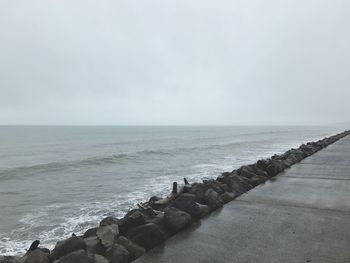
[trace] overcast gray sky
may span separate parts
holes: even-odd
[[[350,0],[234,0],[220,1],[198,0],[94,0],[0,0],[0,124],[111,124],[115,125],[142,124],[315,124],[348,121],[350,112]]]

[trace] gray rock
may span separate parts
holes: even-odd
[[[44,248],[40,247],[38,248],[43,252],[47,254],[50,254],[50,250],[47,248],[46,248],[42,247]]]
[[[115,224],[119,224],[119,219],[115,217],[111,216],[105,218],[100,222],[100,226],[105,226]]]
[[[269,176],[271,177],[275,176],[284,170],[284,167],[282,161],[276,160],[272,160],[268,166],[267,166],[266,170]]]
[[[168,238],[171,236],[169,232],[165,226],[164,221],[164,212],[162,212],[155,217],[151,218],[146,221],[146,224],[151,223],[155,224],[159,227],[162,232],[167,235],[167,239]]]
[[[153,209],[158,210],[160,209],[162,205],[160,204],[156,204],[156,202],[161,200],[163,198],[156,196],[152,196],[147,203],[149,207],[150,206]]]
[[[245,181],[244,180],[244,179],[239,176],[235,174],[230,174],[232,175],[224,176],[224,177],[219,180],[221,180],[227,184],[229,188],[229,191],[232,192],[237,193],[235,194],[240,195],[250,190],[252,187],[250,184]]]
[[[147,224],[139,226],[129,230],[127,233],[126,237],[139,245],[147,250],[148,250],[163,242],[168,236],[160,227],[153,223],[147,223]]]
[[[223,206],[223,203],[218,193],[212,189],[208,189],[205,194],[206,199],[209,207],[212,209],[216,209]]]
[[[48,254],[45,253],[39,249],[34,249],[36,250],[29,251],[21,258],[18,261],[18,263],[50,263],[50,261],[48,257]]]
[[[203,180],[203,183],[194,183],[188,191],[188,193],[195,195],[195,202],[202,204],[206,204],[207,200],[206,199],[205,194],[208,189],[212,189],[216,191],[217,193],[221,194],[225,192],[227,190],[228,186],[225,184],[216,180],[212,179],[210,180]]]
[[[252,171],[251,170],[248,166],[244,166],[242,167],[238,170],[238,174],[241,176],[245,177],[246,178],[251,178],[257,175]]]
[[[94,257],[94,263],[109,263],[109,262],[106,258],[101,255],[95,254]]]
[[[254,187],[255,187],[260,184],[264,183],[266,180],[266,178],[265,177],[255,176],[254,177],[247,179],[247,182]]]
[[[118,225],[114,224],[109,225],[103,226],[98,228],[96,233],[97,237],[101,240],[101,244],[106,248],[108,248],[112,247],[119,234],[119,230]]]
[[[223,203],[225,204],[233,200],[234,200],[237,195],[238,194],[236,194],[232,192],[226,192],[224,193],[220,196],[220,197]]]
[[[283,163],[284,168],[289,168],[294,164],[292,162],[287,159],[288,160],[284,160]]]
[[[87,251],[91,254],[104,254],[106,249],[105,248],[102,244],[100,239],[96,236],[90,236],[92,237],[84,238],[84,242],[85,242],[87,247]]]
[[[258,168],[257,167],[255,171],[253,171],[257,174],[256,175],[266,178],[270,177],[269,176],[267,172]]]
[[[58,259],[63,256],[67,255],[72,252],[79,250],[86,250],[86,245],[83,239],[79,237],[75,236],[73,236],[65,240],[58,242],[53,250],[50,255],[50,257],[54,260]]]
[[[92,236],[96,236],[97,231],[98,227],[96,227],[94,228],[89,229],[83,234],[83,238],[86,238]]]
[[[129,229],[145,224],[147,217],[141,212],[137,210],[136,210],[131,213],[128,213],[124,218],[120,220],[119,226],[121,235],[125,234]]]
[[[141,208],[143,209],[137,208],[139,209],[133,209],[128,212],[124,217],[125,218],[129,217],[130,216],[136,212],[139,212],[144,215],[147,219],[153,217],[157,215],[152,208]]]
[[[194,200],[196,202],[203,204],[205,203],[205,193],[208,188],[209,190],[209,186],[201,183],[194,183],[191,187],[188,192],[188,194],[192,194],[195,197]]]
[[[229,191],[229,188],[227,184],[225,184],[221,183],[220,185],[222,189],[224,192],[225,194],[225,192]]]
[[[192,194],[184,193],[186,194],[182,194],[172,201],[169,206],[172,207],[174,207],[191,215],[193,219],[199,219],[201,216],[201,212],[198,204],[196,201],[196,196]]]
[[[140,246],[123,236],[120,236],[116,242],[116,243],[121,245],[128,250],[128,253],[129,251],[131,261],[132,261],[140,257],[146,252],[145,248],[144,248]]]
[[[131,262],[130,255],[127,249],[123,247],[123,246],[119,244],[115,244],[115,245],[108,250],[107,250],[106,254],[106,258],[108,259],[110,263],[127,263]]]
[[[212,211],[211,208],[207,205],[198,204],[198,205],[200,212],[200,218],[202,218],[208,215]]]
[[[156,216],[152,218],[148,219],[147,219],[146,223],[153,223],[157,225],[161,225],[163,221],[164,217],[164,212],[162,212],[160,213]]]
[[[265,171],[268,165],[268,161],[263,159],[262,160],[258,160],[256,164],[256,167],[259,169],[264,171],[264,169]]]
[[[294,164],[298,162],[298,159],[295,154],[291,153],[292,154],[289,154],[286,160],[287,160],[292,164]]]
[[[164,223],[167,229],[173,234],[178,232],[192,223],[192,219],[191,215],[183,211],[177,209],[173,207],[172,207],[165,209],[164,218]]]
[[[54,263],[94,263],[94,259],[91,258],[86,255],[86,251],[84,250],[78,250],[72,252],[67,255],[64,256],[59,259],[54,261]]]
[[[208,189],[212,189],[218,193],[219,194],[225,193],[224,192],[224,191],[221,186],[221,184],[217,181],[213,179],[209,180],[204,180],[203,183],[206,187],[207,186],[206,190]]]
[[[297,160],[297,162],[300,162],[303,158],[303,153],[300,149],[296,149],[294,150],[293,151],[291,155],[290,155],[292,159],[294,156]],[[293,157],[291,156],[293,154]]]
[[[190,189],[191,191],[192,185],[190,184],[185,184],[187,185],[183,185],[183,188],[182,193],[189,193]]]

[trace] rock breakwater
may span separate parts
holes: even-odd
[[[290,150],[280,155],[275,155],[268,159],[260,160],[253,164],[243,166],[231,172],[225,172],[216,179],[206,180],[201,183],[190,183],[185,178],[182,186],[174,182],[171,194],[164,198],[153,196],[146,202],[138,204],[138,208],[130,211],[122,218],[106,217],[94,228],[89,229],[81,236],[73,235],[57,243],[52,251],[46,248],[40,247],[40,242],[36,239],[23,257],[0,257],[0,263],[69,263],[74,262],[109,263],[128,263],[140,257],[147,251],[160,244],[173,235],[227,203],[260,184],[264,183],[296,163],[350,134],[350,130],[315,142],[304,144],[298,148]]]

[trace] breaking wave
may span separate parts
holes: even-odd
[[[71,160],[38,164],[30,166],[21,166],[8,169],[4,169],[0,170],[0,181],[14,178],[23,175],[27,176],[34,175],[38,173],[42,173],[56,171],[61,171],[65,169],[89,166],[95,166],[113,164],[118,164],[129,161],[147,160],[147,158],[154,158],[167,156],[170,157],[187,152],[191,152],[215,150],[237,147],[244,145],[248,147],[251,141],[249,143],[245,142],[238,142],[222,144],[206,145],[190,147],[182,147],[158,150],[147,150],[130,153],[113,154],[108,156],[99,156],[76,160]]]

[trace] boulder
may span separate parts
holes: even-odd
[[[177,209],[173,207],[168,207],[164,212],[164,223],[167,229],[173,234],[178,232],[192,223],[192,219],[191,215],[183,211]]]
[[[73,236],[65,240],[61,241],[58,242],[55,247],[52,251],[50,255],[50,257],[54,260],[58,259],[63,256],[67,255],[72,252],[79,250],[86,250],[86,245],[83,239],[79,237],[75,236]]]
[[[96,233],[97,237],[101,240],[101,244],[106,248],[108,248],[112,247],[119,234],[119,230],[118,225],[114,224],[110,224],[112,225],[108,225],[102,226],[98,228]]]
[[[303,152],[299,149],[294,149],[292,152],[292,153],[297,160],[297,162],[299,162],[303,160]]]
[[[223,206],[223,203],[219,195],[216,191],[212,189],[208,189],[205,194],[205,196],[208,206],[212,209],[216,209]]]
[[[205,193],[208,188],[209,188],[208,185],[207,185],[200,183],[194,183],[190,189],[189,188],[188,194],[191,194],[195,196],[195,197],[194,201],[200,203],[204,204],[205,202]]]
[[[120,236],[116,242],[116,243],[121,245],[128,250],[128,253],[129,251],[131,261],[132,261],[142,256],[146,252],[145,248],[144,248],[140,246],[123,236]]]
[[[127,249],[123,247],[123,246],[119,244],[115,244],[115,245],[106,251],[106,257],[109,261],[111,263],[127,263],[131,262],[130,255]]]
[[[131,213],[126,214],[126,216],[122,219],[120,220],[119,224],[120,234],[123,235],[130,229],[135,227],[138,226],[145,224],[147,217],[141,212],[137,210]]]
[[[109,262],[106,258],[101,255],[97,254],[95,254],[94,257],[94,263],[109,263]]]
[[[264,177],[256,176],[253,177],[247,180],[249,184],[253,186],[254,187],[258,186],[258,185],[263,183],[267,180]]]
[[[146,207],[148,208],[143,208],[133,209],[128,212],[124,217],[124,218],[128,217],[136,212],[140,212],[142,214],[147,218],[153,217],[157,215],[152,208]]]
[[[223,183],[220,183],[221,188],[224,192],[224,193],[228,191],[229,191],[228,185]]]
[[[269,176],[272,177],[276,176],[278,174],[284,170],[284,167],[282,161],[276,160],[272,160],[268,166],[267,166],[266,170]]]
[[[200,213],[200,218],[202,218],[208,215],[212,211],[210,207],[207,205],[198,204],[199,209]]]
[[[67,255],[64,256],[59,259],[54,261],[53,263],[94,263],[94,259],[91,258],[86,255],[86,251],[84,250],[79,250],[71,252]]]
[[[152,223],[157,225],[161,230],[163,232],[169,236],[170,238],[170,235],[166,227],[165,228],[164,219],[164,212],[163,212],[159,214],[155,217],[151,218],[146,221],[146,225],[148,223]]]
[[[115,218],[117,217],[110,216],[105,218],[100,222],[100,226],[103,227],[101,226],[106,226],[114,224],[118,224],[119,223],[119,219]]]
[[[232,175],[232,173],[230,172],[224,172],[218,177],[226,177]]]
[[[227,190],[228,186],[219,181],[212,179],[210,180],[203,180],[203,183],[194,183],[188,191],[188,193],[195,195],[195,201],[198,203],[202,204],[206,204],[207,200],[206,199],[205,194],[208,189],[212,189],[218,193],[221,194],[225,192]]]
[[[33,250],[29,250],[23,257],[18,260],[18,263],[50,263],[50,261],[47,253],[45,253],[39,249],[35,249]],[[10,260],[9,262],[11,262]]]
[[[148,250],[163,242],[167,237],[167,233],[164,232],[160,227],[153,223],[149,223],[142,225],[131,229],[127,232],[126,237],[139,245],[147,250]]]
[[[252,186],[237,175],[231,175],[226,178],[225,179],[229,188],[229,191],[232,192],[237,193],[235,194],[240,195],[248,191],[252,188]]]
[[[262,170],[266,170],[266,169],[268,165],[268,161],[263,159],[262,160],[258,160],[256,164],[256,167]]]
[[[189,193],[190,189],[191,191],[192,185],[191,184],[187,184],[183,186],[182,193]]]
[[[170,203],[169,207],[173,207],[185,212],[191,215],[193,219],[199,219],[201,216],[201,212],[198,204],[196,201],[196,196],[192,194],[184,193],[186,194],[182,194]]]
[[[255,171],[256,175],[266,178],[268,178],[269,177],[267,172],[261,169],[257,168],[256,169]]]
[[[257,175],[249,168],[251,167],[245,166],[244,166],[242,167],[238,170],[238,175],[239,175],[246,178],[251,178]]]
[[[238,194],[236,194],[232,192],[226,192],[221,195],[220,196],[221,199],[224,204],[225,204],[235,199],[237,195]]]
[[[224,191],[221,186],[221,184],[217,181],[213,179],[209,180],[204,180],[203,183],[206,187],[206,190],[211,188],[212,189],[218,193],[219,194],[225,193],[224,192]]]
[[[83,234],[83,238],[91,237],[92,236],[96,236],[98,227],[93,228],[89,229]]]
[[[295,154],[291,153],[291,155],[290,153],[286,159],[287,160],[292,164],[294,164],[298,162],[299,160],[296,156]]]
[[[106,249],[105,248],[102,244],[100,239],[96,236],[91,236],[83,239],[86,244],[88,253],[93,254],[98,254],[102,255],[104,254]]]
[[[288,168],[289,168],[294,164],[292,162],[287,159],[283,161],[283,165],[285,169]]]
[[[158,201],[162,200],[162,198],[157,196],[152,196],[147,203],[149,207],[152,207],[150,208],[157,210],[161,210],[159,209],[163,206],[161,204],[157,204]]]
[[[164,212],[161,213],[156,216],[152,218],[147,219],[145,223],[145,224],[148,223],[153,223],[157,225],[161,225],[163,224]]]
[[[39,249],[43,252],[47,254],[50,254],[50,250],[47,248],[43,247],[39,247]]]
[[[273,154],[275,155],[271,156],[272,161],[273,160],[277,160],[281,159],[281,156],[277,154]]]

